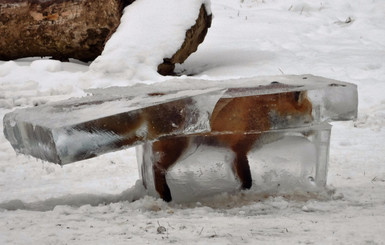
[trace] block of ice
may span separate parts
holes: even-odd
[[[255,133],[275,130],[310,126],[329,120],[346,120],[355,118],[357,113],[357,89],[355,85],[310,75],[293,76],[283,76],[258,77],[243,79],[213,81],[193,79],[176,79],[153,85],[135,85],[137,86],[89,90],[90,96],[23,109],[6,114],[4,118],[4,134],[16,151],[55,163],[64,164],[89,158],[108,152],[122,149],[169,136],[178,136],[202,134]],[[235,128],[225,128],[219,123],[221,117],[229,123],[244,120],[257,121],[262,127],[246,126]],[[290,99],[300,104],[305,100],[307,105],[300,108],[285,102]],[[222,107],[229,108],[228,103],[234,103],[232,116],[226,116],[230,112],[223,112]],[[255,109],[252,103],[269,105]],[[245,106],[249,109],[239,110],[234,108]],[[262,123],[264,119],[268,124]]]
[[[205,131],[209,128],[209,116],[216,102],[221,97],[221,92],[216,90],[214,94],[211,89],[201,90],[173,92],[166,95],[150,94],[135,97],[130,95],[126,96],[105,95],[89,96],[79,99],[74,99],[20,110],[4,115],[4,134],[17,152],[33,156],[40,159],[60,164],[65,164],[94,157],[101,154],[140,144],[148,140],[153,140],[161,136],[173,134],[188,134]],[[152,127],[155,122],[158,127]]]
[[[331,126],[327,123],[308,127],[274,130],[265,133],[254,143],[252,148],[247,154],[252,180],[252,187],[261,192],[287,194],[299,189],[306,191],[321,189],[326,185],[329,143]],[[241,181],[233,169],[237,168],[233,165],[235,154],[231,149],[220,144],[209,136],[187,136],[188,145],[176,162],[167,170],[166,181],[171,193],[172,199],[177,202],[196,201],[200,199],[224,192],[232,193],[241,189]],[[156,142],[148,142],[137,147],[137,157],[141,176],[149,195],[160,196],[155,186],[157,181],[154,169],[159,152],[153,149]]]

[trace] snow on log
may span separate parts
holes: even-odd
[[[0,0],[0,34],[2,37],[0,41],[0,60],[10,60],[24,57],[43,56],[53,57],[54,59],[65,60],[69,58],[73,58],[85,61],[90,61],[95,59],[102,51],[107,37],[111,35],[116,29],[120,22],[123,4],[121,0],[100,0],[96,1],[86,0],[74,0],[70,1],[58,0]]]
[[[107,75],[110,80],[111,76],[121,78],[126,80],[134,77],[141,78],[156,77],[151,74],[157,75],[157,71],[163,75],[168,75],[173,73],[175,63],[181,63],[185,61],[190,54],[196,51],[198,46],[203,40],[211,23],[211,17],[210,2],[207,0],[137,0],[125,8],[119,27],[106,44],[104,51],[90,66],[91,72]]]
[[[203,42],[208,30],[211,25],[212,15],[207,13],[206,9],[204,5],[202,5],[199,12],[199,15],[194,26],[187,30],[185,39],[180,49],[170,58],[165,58],[163,63],[158,66],[158,72],[163,75],[169,75],[173,73],[176,63],[183,63],[189,56],[191,54],[197,50],[199,44]]]

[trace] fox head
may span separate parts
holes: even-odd
[[[313,121],[312,110],[312,105],[307,96],[307,91],[295,91],[293,92],[289,92],[271,95],[270,108],[269,114],[271,129],[280,128],[301,126],[309,124]]]

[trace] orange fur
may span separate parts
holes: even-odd
[[[275,126],[285,122],[301,124],[311,120],[312,105],[306,96],[306,92],[288,92],[286,93],[220,99],[217,103],[213,111],[210,122],[211,127],[211,131],[207,136],[213,137],[223,145],[230,148],[234,153],[233,168],[241,183],[241,189],[251,189],[252,181],[247,155],[262,133],[271,129]],[[155,187],[160,196],[166,201],[172,201],[171,194],[166,181],[166,174],[168,169],[177,161],[189,144],[189,137],[177,137],[153,142],[153,151],[157,158],[153,164],[154,177]],[[245,132],[253,132],[250,134],[245,134]]]

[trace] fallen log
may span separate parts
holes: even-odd
[[[25,57],[46,56],[61,60],[66,60],[72,58],[87,62],[95,59],[102,51],[107,37],[113,33],[119,24],[122,12],[123,4],[121,0],[101,0],[97,1],[83,0],[73,0],[69,1],[61,0],[0,0],[0,34],[2,37],[0,40],[0,60],[11,60]]]
[[[5,38],[0,39],[0,60],[10,60],[27,57],[49,57],[63,61],[73,58],[86,62],[92,61],[102,53],[106,42],[119,26],[123,8],[135,0],[102,0],[98,1],[80,0],[0,0],[0,35]],[[163,62],[156,67],[159,74],[166,75],[172,75],[176,63],[183,63],[189,55],[197,50],[199,44],[202,43],[211,24],[212,16],[202,4],[195,23],[186,32],[184,41],[171,57],[164,57]]]

